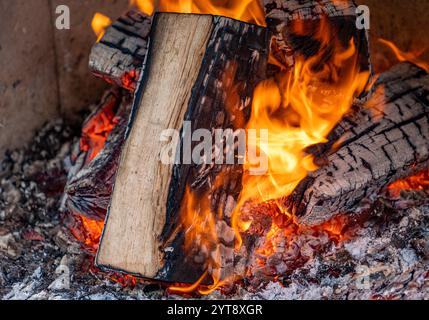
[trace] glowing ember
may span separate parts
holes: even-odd
[[[413,190],[429,191],[429,169],[422,172],[417,175],[398,181],[392,184],[388,188],[389,192],[396,196],[399,196],[401,191],[404,190],[408,191]]]
[[[220,1],[210,0],[131,0],[130,3],[138,8],[142,12],[151,16],[155,11],[164,12],[184,13],[207,14],[223,16],[239,20],[246,22],[266,26],[264,10],[259,0],[224,0]]]
[[[103,108],[90,118],[90,120],[84,124],[82,131],[82,137],[80,142],[80,146],[81,150],[88,153],[88,158],[87,162],[93,160],[103,148],[108,137],[110,133],[114,128],[117,124],[117,120],[115,116],[115,109],[117,106],[117,99],[113,97],[108,101],[107,101]]]
[[[112,22],[110,18],[100,13],[96,13],[93,18],[92,21],[91,26],[94,32],[97,37],[97,42],[99,42],[103,36],[105,32],[106,28],[112,24]]]
[[[94,253],[97,251],[99,244],[100,239],[104,225],[104,221],[98,221],[90,219],[82,215],[76,215],[74,219],[77,219],[77,227],[72,228],[71,231],[74,237],[80,242],[85,245],[86,248],[89,252]]]

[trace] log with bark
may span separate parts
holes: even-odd
[[[194,193],[204,193],[220,172],[215,170],[204,170],[193,165],[163,165],[160,161],[161,146],[158,140],[164,129],[181,129],[184,120],[190,121],[193,129],[233,128],[231,116],[227,109],[227,102],[234,98],[234,108],[249,109],[254,86],[265,77],[266,49],[266,29],[227,18],[179,14],[160,14],[155,17],[148,56],[148,63],[141,82],[136,92],[132,119],[122,155],[107,219],[97,258],[97,264],[102,267],[115,270],[121,270],[147,278],[168,281],[195,282],[207,268],[204,260],[198,264],[183,250],[185,230],[181,230],[179,213],[186,188],[191,188]],[[239,194],[240,183],[236,183],[227,190]],[[200,183],[202,173],[206,179]],[[181,139],[179,146],[184,145]]]
[[[131,91],[135,90],[137,81],[140,75],[143,71],[144,64],[147,54],[148,47],[150,40],[150,33],[152,25],[152,17],[147,16],[139,12],[133,10],[128,12],[118,19],[108,28],[100,41],[96,44],[92,48],[89,60],[89,67],[96,76],[102,78],[108,82],[112,83]]]
[[[320,163],[326,163],[320,169],[312,173],[304,180],[287,201],[293,213],[299,218],[299,222],[308,225],[315,225],[325,222],[337,214],[346,213],[357,213],[366,209],[373,204],[384,188],[394,181],[413,175],[429,167],[429,77],[425,71],[409,63],[401,63],[379,77],[368,101],[361,105],[356,105],[353,113],[345,117],[328,138],[332,143],[325,148],[319,148],[316,154]],[[340,141],[333,149],[329,147],[336,141]]]

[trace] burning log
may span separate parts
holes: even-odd
[[[92,49],[89,61],[89,66],[95,75],[126,89],[134,91],[136,87],[136,83],[142,71],[147,54],[149,39],[152,23],[152,18],[135,11],[130,11],[113,23],[106,31],[100,41]]]
[[[334,1],[330,0],[312,1],[290,0],[286,1],[270,0],[264,0],[263,3],[265,7],[267,25],[271,32],[272,36],[272,59],[276,59],[270,63],[273,65],[278,65],[291,68],[295,65],[295,56],[303,56],[307,58],[319,54],[322,45],[318,40],[322,34],[326,37],[325,42],[333,46],[339,41],[343,47],[347,47],[351,38],[355,45],[359,58],[360,71],[371,70],[371,65],[369,57],[368,35],[366,30],[361,30],[356,27],[356,6],[353,1]],[[333,51],[326,50],[325,54],[327,58]],[[334,29],[334,33],[329,31]]]
[[[184,231],[179,229],[181,204],[187,190],[203,195],[210,188],[220,173],[219,167],[197,167],[190,165],[162,165],[157,155],[162,151],[157,139],[164,129],[181,129],[184,119],[191,122],[193,130],[198,129],[233,128],[233,117],[227,109],[230,100],[234,99],[233,108],[249,109],[253,90],[257,82],[265,76],[266,50],[266,33],[264,28],[221,17],[168,14],[160,14],[155,17],[148,58],[149,63],[144,73],[144,78],[137,90],[132,121],[120,164],[109,212],[96,263],[109,269],[122,270],[148,278],[167,281],[195,282],[206,269],[205,260],[198,264],[184,252]],[[234,174],[233,165],[228,171],[232,181],[224,185],[230,193],[239,194],[239,174]]]
[[[320,161],[326,164],[306,178],[288,200],[293,213],[299,218],[299,222],[309,225],[315,225],[325,222],[339,213],[360,212],[373,203],[384,188],[394,181],[416,174],[420,171],[429,167],[429,77],[425,71],[409,63],[401,63],[380,76],[376,83],[374,92],[366,103],[355,107],[359,110],[344,118],[331,135],[330,142],[340,140],[333,150],[329,147],[318,154]]]
[[[107,209],[110,202],[113,189],[114,180],[118,166],[125,133],[131,108],[131,102],[129,97],[120,93],[119,90],[115,89],[107,92],[101,101],[99,106],[88,118],[84,125],[84,133],[81,141],[77,144],[71,159],[73,165],[69,173],[68,181],[65,189],[66,199],[66,204],[70,212],[98,221],[104,221]],[[87,140],[94,141],[100,145],[88,145]]]

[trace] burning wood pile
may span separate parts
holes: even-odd
[[[223,294],[245,298],[292,299],[319,298],[427,298],[429,273],[428,210],[429,191],[429,76],[425,67],[410,58],[375,76],[370,57],[367,31],[356,28],[356,6],[350,1],[264,1],[264,8],[256,0],[245,10],[215,10],[210,6],[190,9],[169,7],[161,0],[161,10],[177,13],[153,13],[153,8],[128,12],[100,34],[90,56],[90,69],[113,86],[84,124],[81,137],[64,157],[68,159],[62,207],[68,211],[67,227],[100,268],[122,283],[162,283],[169,294],[197,294],[218,297]],[[210,140],[209,149],[198,143],[203,139]],[[216,17],[189,13],[218,14]]]

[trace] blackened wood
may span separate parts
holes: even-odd
[[[275,48],[277,52],[271,52],[277,61],[274,65],[280,63],[283,67],[292,68],[298,55],[307,58],[316,55],[321,55],[322,62],[324,56],[328,57],[332,52],[328,44],[322,53],[320,36],[325,37],[324,42],[333,46],[339,44],[346,49],[350,44],[350,39],[354,43],[358,56],[359,71],[372,71],[369,50],[368,31],[356,29],[356,6],[353,0],[334,1],[330,0],[307,1],[297,0],[263,0],[266,14],[267,25],[272,34],[271,49]],[[276,67],[271,72],[278,72]]]
[[[268,53],[266,29],[252,25],[225,18],[217,17],[215,21],[215,27],[200,74],[194,88],[193,93],[185,120],[192,122],[192,130],[201,129],[241,129],[248,120],[250,115],[254,89],[259,82],[266,78],[266,65]],[[165,246],[173,249],[166,252],[164,268],[160,272],[160,278],[183,279],[186,274],[186,282],[194,282],[207,267],[208,258],[201,262],[198,258],[200,248],[196,247],[191,254],[182,250],[185,230],[179,229],[180,219],[179,213],[186,186],[198,197],[205,196],[210,198],[210,208],[212,213],[223,212],[223,217],[217,221],[217,228],[227,233],[231,232],[231,214],[241,191],[242,168],[241,164],[229,165],[217,165],[209,163],[205,165],[183,165],[175,166],[170,187],[167,209],[167,220],[162,236]],[[223,279],[231,275],[234,271],[234,261],[240,257],[234,257],[233,243],[222,240],[222,232],[218,231],[220,242],[213,244],[213,250],[219,249],[222,253],[222,261],[218,261],[221,265]],[[193,274],[189,273],[190,268],[197,271]],[[216,186],[219,176],[222,183]],[[242,120],[237,119],[242,116]]]
[[[394,181],[413,175],[429,166],[429,77],[426,72],[409,63],[401,63],[379,77],[374,91],[368,101],[357,107],[359,111],[345,117],[331,135],[333,141],[340,139],[340,143],[320,158],[325,165],[305,179],[288,200],[292,211],[302,224],[313,225],[320,224],[341,213],[356,213],[365,209],[375,201],[381,190]]]
[[[95,75],[126,89],[133,91],[135,90],[137,81],[143,70],[148,48],[152,23],[152,18],[136,11],[130,11],[113,23],[106,31],[100,41],[93,46],[89,60],[89,67]]]

